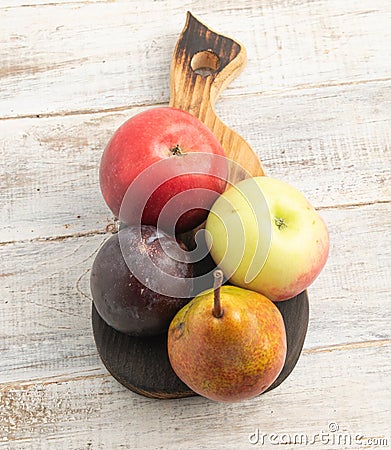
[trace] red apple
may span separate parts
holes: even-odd
[[[114,133],[103,154],[100,167],[100,183],[103,196],[107,204],[117,218],[128,224],[135,224],[139,223],[161,227],[167,231],[184,232],[195,228],[206,219],[208,211],[216,199],[225,189],[228,167],[223,148],[214,134],[198,119],[185,111],[169,107],[158,107],[139,113],[128,120]],[[140,218],[135,212],[134,207],[137,203],[140,208]],[[164,206],[168,206],[165,213],[161,214]],[[128,199],[123,203],[125,195]],[[136,186],[133,190],[132,183]]]

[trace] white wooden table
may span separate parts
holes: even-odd
[[[0,441],[2,448],[72,448],[191,449],[300,448],[391,448],[390,226],[391,12],[390,0],[217,0],[210,2],[91,0],[0,0],[0,351]],[[126,390],[107,373],[97,354],[91,330],[90,313],[89,270],[98,247],[109,235],[113,218],[101,198],[98,182],[98,167],[101,153],[113,131],[127,118],[144,109],[169,103],[169,67],[175,43],[184,25],[187,9],[215,30],[242,41],[248,52],[248,64],[244,72],[228,87],[217,104],[217,113],[228,125],[247,139],[260,157],[268,174],[284,179],[302,190],[327,221],[332,239],[328,265],[310,289],[310,324],[304,350],[295,371],[279,388],[256,399],[237,404],[218,404],[199,397],[166,401],[148,399]]]

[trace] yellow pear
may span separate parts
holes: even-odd
[[[273,382],[282,370],[286,356],[286,334],[283,319],[278,309],[268,298],[256,292],[233,286],[221,286],[223,275],[221,269],[214,272],[214,289],[201,293],[179,311],[170,324],[168,335],[168,352],[171,365],[178,377],[195,392],[212,400],[228,402],[236,402],[257,396],[266,390]]]

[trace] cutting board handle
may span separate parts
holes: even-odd
[[[247,142],[239,135],[224,124],[217,116],[214,109],[215,102],[220,94],[228,85],[244,68],[247,60],[245,48],[236,41],[213,31],[203,24],[188,11],[185,26],[177,42],[170,69],[170,106],[185,110],[197,117],[209,127],[221,142],[228,158],[234,161],[245,169],[253,176],[265,175],[259,159]],[[230,182],[235,182],[235,174],[239,177],[238,171],[232,171]]]

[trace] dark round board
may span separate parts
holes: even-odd
[[[130,390],[148,397],[164,399],[187,397],[197,395],[184,384],[176,375],[170,365],[167,352],[167,334],[146,338],[139,338],[126,335],[115,330],[104,322],[97,312],[94,306],[92,306],[92,322],[94,337],[99,354],[104,364],[113,377]],[[294,368],[299,358],[304,342],[308,326],[309,312],[309,305],[307,292],[305,291],[295,297],[287,301],[275,303],[283,316],[287,335],[287,355],[285,364],[279,376],[269,388],[268,392],[277,387],[287,378]]]

